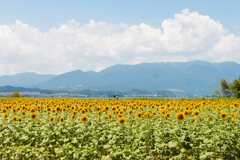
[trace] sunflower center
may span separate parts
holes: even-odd
[[[178,119],[183,119],[185,117],[181,114],[179,114],[178,117]]]

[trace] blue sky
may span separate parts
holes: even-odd
[[[16,19],[35,27],[42,31],[46,31],[53,27],[58,27],[63,23],[71,19],[74,19],[82,24],[89,22],[90,18],[96,21],[104,21],[108,23],[125,23],[128,25],[138,25],[141,23],[145,23],[155,28],[161,28],[162,21],[168,18],[172,18],[175,13],[178,13],[187,8],[191,11],[196,11],[202,15],[207,15],[211,18],[220,22],[223,26],[223,27],[228,29],[234,33],[240,32],[235,26],[240,26],[240,8],[239,10],[240,0],[229,1],[223,0],[203,0],[199,1],[189,0],[168,0],[170,1],[162,0],[123,0],[119,1],[109,0],[43,0],[39,1],[33,0],[0,0],[0,24],[5,24],[14,23]]]
[[[39,1],[33,0],[0,0],[0,75],[8,75],[23,72],[33,72],[45,74],[59,74],[70,71],[79,69],[85,71],[93,70],[98,71],[115,64],[137,64],[145,62],[182,62],[194,60],[202,60],[213,62],[233,61],[240,64],[240,12],[239,8],[240,4],[239,0],[233,1],[213,0],[209,1],[177,0],[161,1],[123,0],[119,1],[101,0],[82,1],[72,0],[43,0]]]

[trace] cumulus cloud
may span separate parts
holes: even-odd
[[[109,24],[106,22],[96,22],[92,20],[85,24],[81,24],[73,19],[68,21],[57,28],[52,28],[47,32],[42,32],[26,23],[16,20],[15,24],[0,25],[0,75],[6,75],[22,72],[30,72],[58,74],[78,69],[85,71],[91,70],[98,71],[115,64],[136,64],[144,62],[152,62],[185,61],[200,59],[214,62],[231,61],[240,62],[240,37],[229,33],[227,29],[224,29],[220,22],[214,20],[207,16],[200,15],[196,12],[190,12],[187,8],[180,13],[175,14],[173,18],[164,20],[162,24],[162,31],[158,28],[154,28],[144,23],[137,25],[129,26],[123,23],[115,24]]]

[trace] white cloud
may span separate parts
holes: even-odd
[[[186,61],[200,59],[214,62],[227,61],[234,61],[240,64],[240,37],[232,34],[228,34],[228,30],[223,28],[220,22],[214,20],[207,16],[200,15],[196,12],[190,12],[186,9],[179,13],[174,15],[174,18],[164,20],[162,24],[162,31],[158,28],[154,28],[144,23],[137,25],[128,26],[124,23],[116,24],[109,24],[105,22],[96,22],[90,19],[89,23],[82,25],[74,20],[70,20],[63,24],[58,28],[52,28],[47,32],[41,32],[36,28],[17,20],[14,24],[4,25],[0,25],[0,75],[8,74],[14,74],[20,72],[30,72],[58,74],[78,69],[85,71],[92,70],[99,71],[109,66],[116,64],[134,64],[146,62]]]

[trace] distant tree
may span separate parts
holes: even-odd
[[[9,96],[12,97],[24,97],[24,95],[20,95],[20,93],[16,91],[14,92]]]
[[[230,84],[228,84],[228,83],[223,77],[220,82],[221,87],[220,90],[220,91],[223,95],[223,97],[231,97],[231,93],[232,93],[230,86]]]
[[[234,80],[234,82],[230,84],[230,87],[233,94],[235,98],[240,98],[240,75],[239,78]]]
[[[215,90],[214,91],[214,96],[216,96],[218,98],[222,97],[221,96],[221,94],[219,90],[217,89]]]
[[[221,88],[218,90],[217,88],[214,92],[214,95],[219,98],[220,97],[225,97],[230,98],[228,97],[240,98],[240,75],[239,78],[234,80],[234,82],[232,83],[228,83],[223,77],[220,82]]]

